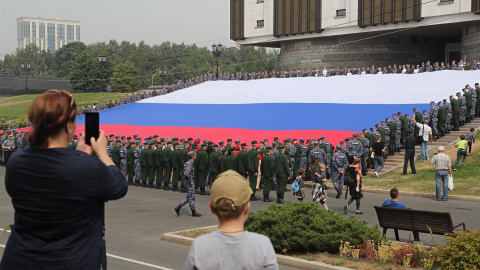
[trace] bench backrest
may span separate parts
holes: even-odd
[[[380,227],[403,230],[412,230],[425,233],[429,233],[429,226],[433,234],[441,234],[452,233],[454,229],[450,213],[407,209],[403,209],[375,206],[375,208],[379,222]]]

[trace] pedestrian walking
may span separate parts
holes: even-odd
[[[448,183],[449,179],[452,175],[451,162],[450,157],[444,153],[445,150],[443,146],[439,146],[438,149],[439,153],[435,155],[432,159],[431,164],[435,166],[436,194],[436,201],[447,201],[448,197]],[[441,189],[443,185],[443,197],[441,194]]]
[[[467,157],[467,153],[469,146],[467,141],[465,140],[466,136],[462,134],[460,137],[460,139],[455,145],[456,148],[458,148],[457,153],[457,158],[455,164],[454,171],[457,171],[459,163],[463,156],[463,160],[461,161],[461,165],[464,166],[464,163]]]

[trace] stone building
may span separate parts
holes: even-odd
[[[370,65],[383,66],[391,64],[417,64],[424,61],[441,62],[480,60],[480,15],[480,0],[230,0],[230,38],[239,45],[281,48],[280,63],[281,69],[304,69],[308,68],[365,66]]]

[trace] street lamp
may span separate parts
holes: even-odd
[[[102,92],[104,87],[103,86],[104,73],[104,69],[106,62],[107,61],[106,56],[99,56],[98,58],[100,66],[101,66],[101,88],[100,92]]]
[[[154,76],[158,75],[162,76],[160,75],[166,75],[167,71],[165,70],[159,70],[158,73],[153,74],[152,77],[151,85],[153,86],[154,84],[153,85],[153,80]],[[163,81],[162,84],[163,86]]]
[[[28,89],[28,73],[31,68],[31,65],[29,64],[21,64],[21,69],[24,71],[25,75],[25,93],[27,93]]]
[[[219,43],[218,45],[214,44],[212,46],[212,52],[215,58],[216,56],[217,60],[217,68],[216,77],[218,81],[219,73],[219,69],[218,64],[219,66],[219,60],[218,60],[222,52],[223,46]]]

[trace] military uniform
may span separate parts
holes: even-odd
[[[137,144],[133,151],[134,159],[134,168],[135,180],[135,184],[136,186],[140,185],[140,182],[142,178],[141,165],[141,159],[140,161],[141,155],[141,150],[139,146]]]
[[[209,164],[210,182],[210,186],[212,185],[218,175],[220,170],[219,157],[218,152],[214,151],[212,151],[209,156]]]
[[[162,187],[163,179],[163,151],[162,146],[161,144],[157,144],[157,148],[154,151],[154,164],[156,175],[156,188],[159,189]]]
[[[144,147],[141,152],[141,171],[142,181],[141,185],[144,187],[147,186],[148,174],[149,176],[148,167],[148,157],[147,153],[148,149],[148,142],[144,143]]]
[[[172,166],[173,172],[172,181],[173,191],[177,191],[178,189],[178,182],[182,180],[180,178],[182,166],[181,168],[182,163],[182,152],[174,146],[174,149],[172,153]]]
[[[464,96],[466,100],[466,115],[465,119],[466,123],[469,123],[471,121],[472,117],[471,118],[472,102],[472,97],[470,93],[465,89],[464,92]]]
[[[172,174],[172,149],[168,146],[163,149],[162,155],[164,176],[164,187],[162,187],[166,190],[170,190],[169,185]],[[169,142],[166,144],[171,146],[171,142]]]
[[[401,143],[403,146],[404,139],[406,136],[406,131],[408,127],[408,122],[407,118],[403,115],[399,118],[402,124],[401,129]]]
[[[300,146],[300,155],[301,157],[300,162],[300,166],[299,168],[303,169],[305,172],[307,168],[307,157],[308,147],[303,142]]]
[[[135,145],[133,144],[132,143],[128,150],[127,151],[127,170],[128,180],[128,184],[131,185],[133,184],[134,174],[134,148],[132,147],[130,147]]]
[[[206,151],[201,148],[197,153],[197,158],[194,163],[197,163],[194,165],[196,165],[195,169],[197,172],[197,176],[198,176],[195,180],[195,185],[197,188],[197,183],[200,189],[200,194],[204,195],[205,194],[205,185],[207,177],[209,167],[208,156]]]
[[[405,142],[405,150],[404,165],[403,174],[405,175],[407,174],[408,162],[410,162],[411,168],[412,173],[415,174],[416,173],[415,166],[415,150],[416,140],[414,136],[410,135],[406,137]]]
[[[397,121],[401,129],[401,121],[393,119],[394,120],[387,123],[388,128],[389,126],[390,132],[390,143],[389,148],[392,156],[397,149],[398,148],[400,148],[400,141],[401,133],[397,133]],[[399,135],[398,142],[398,147],[397,144],[397,135]],[[374,145],[369,145],[372,146]]]
[[[262,157],[261,168],[261,174],[264,180],[263,191],[264,202],[268,202],[270,201],[269,196],[272,185],[273,176],[274,172],[274,164],[273,159],[270,155],[266,154],[265,153]],[[271,147],[266,148],[271,150]]]
[[[332,161],[332,180],[334,187],[337,192],[338,196],[342,194],[344,179],[344,172],[348,166],[348,161],[346,155],[340,151],[338,151],[333,154]],[[337,149],[339,149],[342,147],[339,145],[337,145]],[[339,172],[339,170],[343,170],[343,173]]]
[[[441,137],[442,136],[446,135],[445,126],[447,118],[447,112],[445,107],[444,106],[440,106],[438,110],[438,118],[439,122],[438,125]]]
[[[451,105],[453,114],[454,128],[453,130],[458,130],[460,122],[460,102],[452,96],[451,99]]]
[[[459,99],[458,100],[460,105],[459,117],[460,125],[462,126],[465,124],[467,116],[467,101],[465,97],[466,96],[461,96],[457,98]]]
[[[118,146],[114,146],[113,149],[113,161],[115,165],[119,170],[121,169],[120,164],[120,147]],[[119,142],[118,140],[117,142]]]
[[[121,171],[125,178],[127,178],[127,150],[124,143],[120,148],[120,163]]]
[[[146,152],[147,156],[148,176],[148,185],[151,189],[152,188],[155,186],[153,184],[155,180],[155,151],[152,147],[154,146],[154,142],[151,142],[150,141],[148,150]]]
[[[246,178],[247,178],[247,168],[248,170],[247,163],[247,151],[246,153],[243,149],[237,153],[237,169],[239,174]]]
[[[250,186],[252,190],[252,198],[255,198],[257,179],[256,173],[257,174],[258,174],[259,164],[259,158],[258,153],[255,147],[257,143],[256,141],[252,141],[252,148],[247,154],[246,159],[247,161],[248,179],[250,183]]]
[[[183,206],[188,203],[190,208],[192,212],[192,216],[202,216],[196,212],[195,209],[195,187],[194,183],[195,169],[193,164],[190,160],[185,163],[183,170],[183,174],[182,172],[184,184],[187,190],[187,197],[184,198],[175,209],[175,210],[179,215],[180,208]],[[189,154],[191,153],[195,154],[193,152],[189,152]]]
[[[287,179],[289,175],[289,167],[287,157],[284,153],[280,153],[276,158],[275,163],[275,172],[277,179],[277,203],[281,203],[284,198],[284,195],[286,188],[287,183]],[[283,146],[280,147],[283,148]]]
[[[434,105],[430,110],[429,113],[430,120],[430,124],[432,128],[433,136],[438,136],[438,107],[437,109]]]
[[[347,156],[349,156],[361,158],[363,152],[363,148],[360,142],[356,139],[357,137],[358,136],[354,136],[354,139],[348,142],[346,150],[347,150]]]

